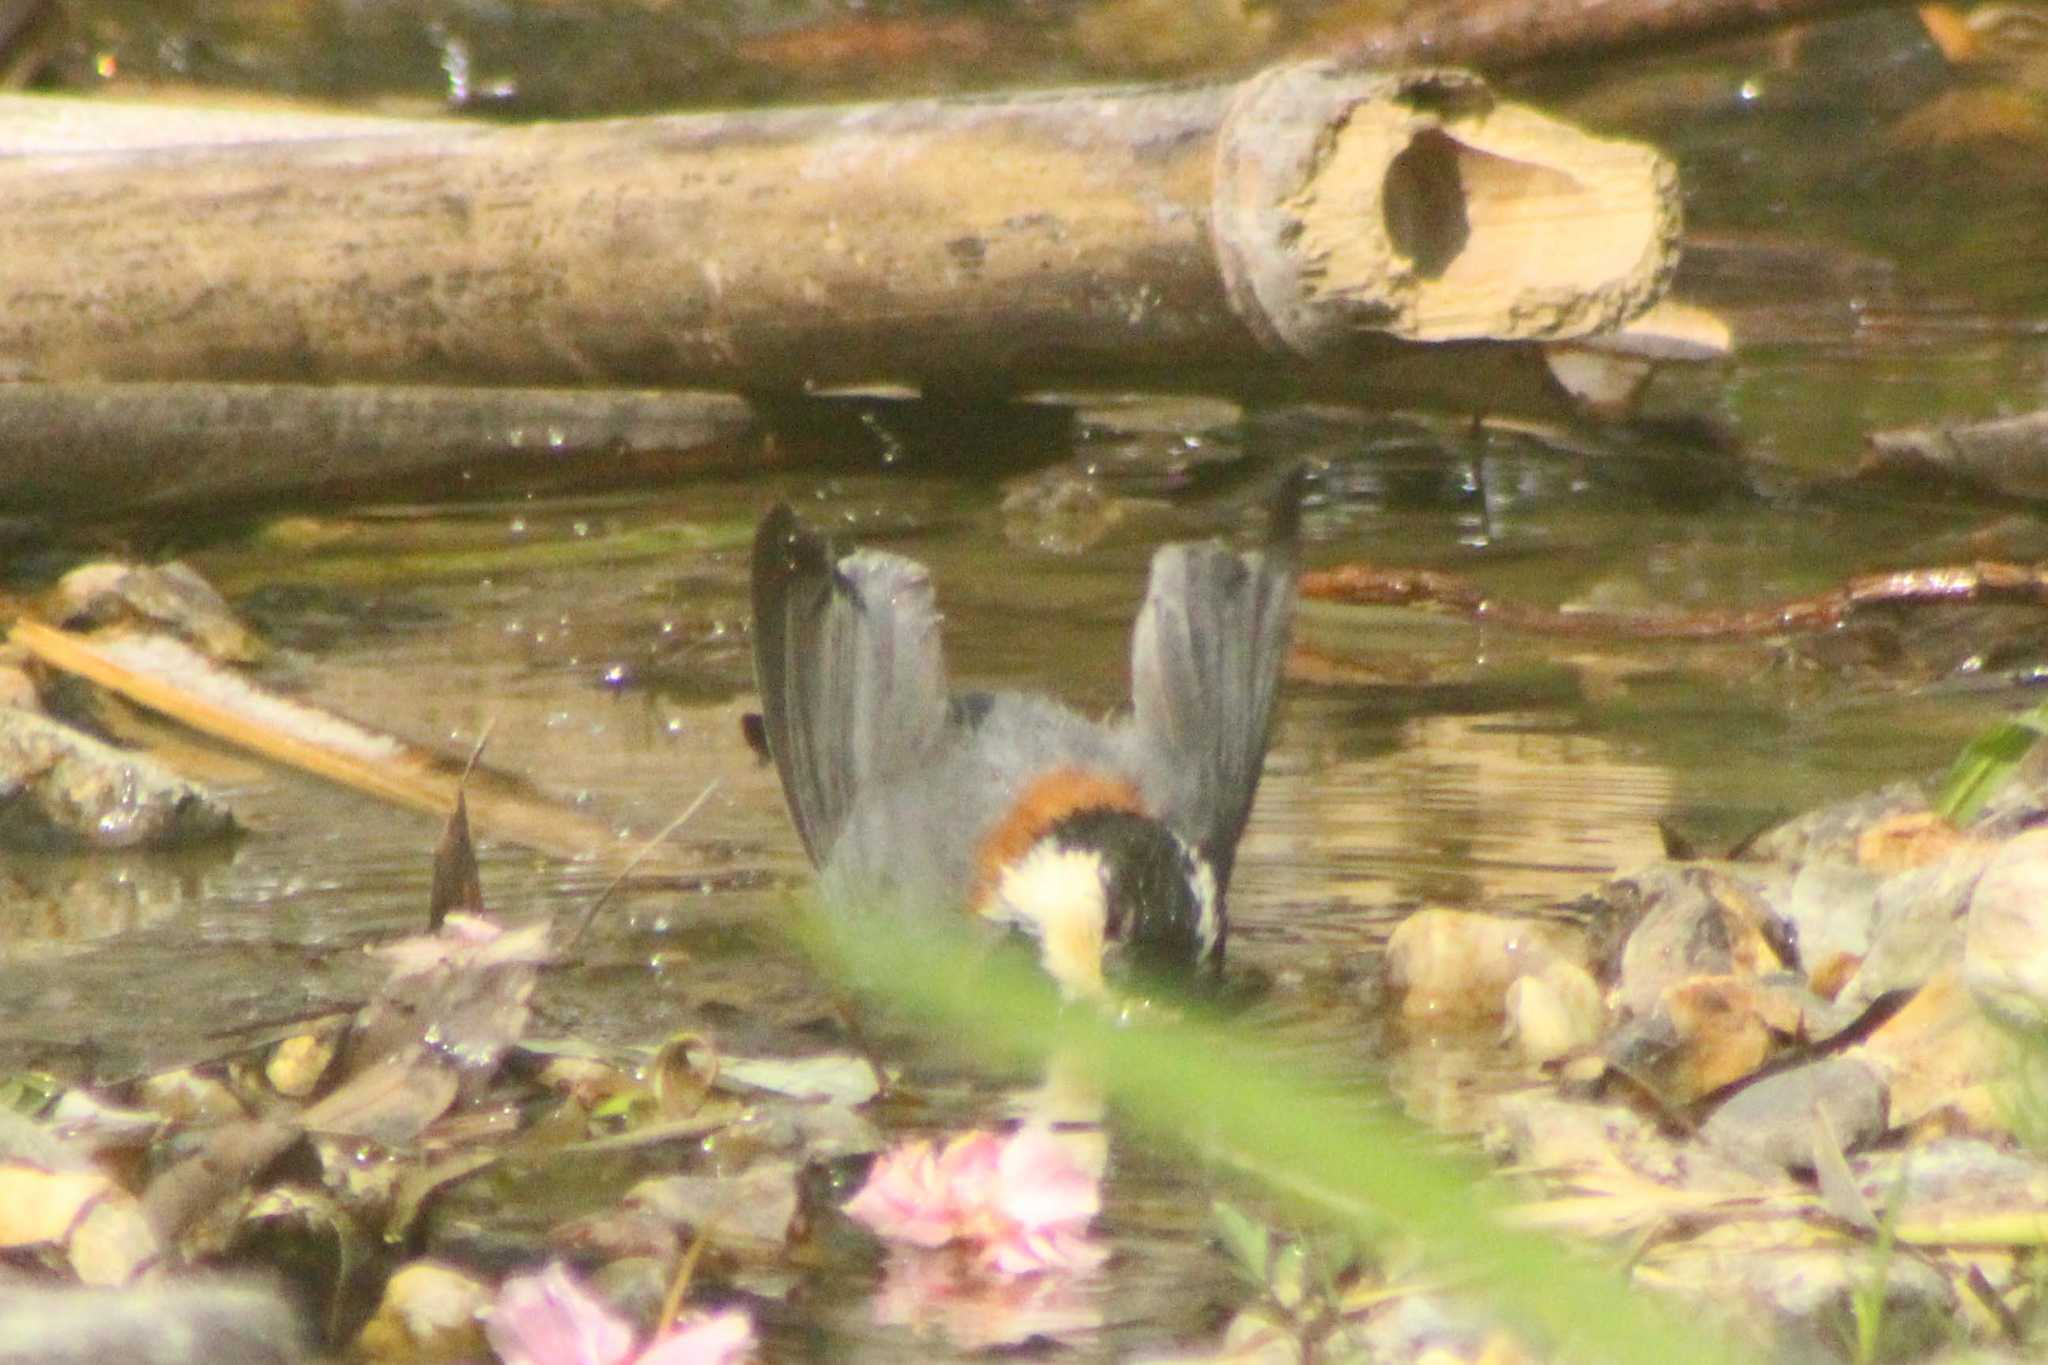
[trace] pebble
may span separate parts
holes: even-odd
[[[1829,1058],[1766,1077],[1748,1086],[1720,1105],[1701,1127],[1701,1138],[1723,1155],[1750,1170],[1800,1172],[1814,1168],[1815,1111],[1826,1113],[1834,1138],[1846,1154],[1875,1141],[1887,1129],[1887,1089],[1876,1071],[1861,1060]]]
[[[2048,826],[2027,831],[2008,841],[1988,863],[1970,898],[1963,954],[1963,979],[1980,1002],[1998,1016],[2021,1025],[2039,1027],[2048,1017]]]
[[[1565,927],[1539,921],[1432,907],[1413,914],[1392,933],[1386,951],[1386,977],[1407,1019],[1463,1023],[1503,1016],[1508,990],[1518,977],[1542,970],[1552,962],[1577,956],[1577,937]]]
[[[1732,875],[1698,865],[1660,862],[1629,877],[1648,909],[1630,932],[1620,955],[1617,1001],[1625,1012],[1641,1016],[1652,1012],[1665,992],[1679,982],[1706,976],[1747,975],[1778,970],[1785,965],[1766,930],[1774,914],[1753,889]]]
[[[1538,1067],[1591,1047],[1598,1041],[1605,1021],[1605,1007],[1599,987],[1587,971],[1575,963],[1555,959],[1539,971],[1519,976],[1507,990],[1505,1035],[1525,1061]]]

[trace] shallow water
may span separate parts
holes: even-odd
[[[192,547],[200,569],[233,588],[273,637],[294,642],[283,674],[339,712],[458,755],[490,726],[489,763],[641,835],[660,827],[715,777],[720,788],[685,836],[782,882],[804,873],[772,776],[745,751],[738,719],[749,704],[742,551],[725,533],[774,499],[934,565],[957,677],[1052,687],[1090,709],[1111,706],[1122,689],[1128,621],[1157,540],[1238,528],[1289,442],[1273,432],[1209,431],[1206,450],[1260,444],[1219,493],[1135,502],[1104,542],[1078,555],[1038,551],[990,480],[903,470],[708,480],[634,496],[354,513],[324,522],[325,538],[294,522],[289,553],[264,533]],[[1420,904],[1549,911],[1660,851],[1660,819],[1713,844],[1809,803],[1940,766],[1970,730],[2010,704],[1998,693],[1937,697],[1899,680],[1925,670],[1823,667],[1762,644],[1687,648],[1549,641],[1411,617],[1354,622],[1309,609],[1303,638],[1346,648],[1365,674],[1358,682],[1294,682],[1233,891],[1232,972],[1270,985],[1244,1022],[1359,1077],[1382,1075],[1415,1112],[1455,1128],[1471,1121],[1475,1101],[1515,1082],[1484,1039],[1397,1041],[1356,986],[1391,925]],[[1837,512],[1740,488],[1660,507],[1643,467],[1503,439],[1496,448],[1386,441],[1383,424],[1323,414],[1296,425],[1298,450],[1330,462],[1309,520],[1311,559],[1452,567],[1524,600],[1727,605],[1807,589],[1847,570],[1884,564],[1938,529],[1928,507],[1867,505]],[[127,928],[211,945],[302,945],[309,960],[421,922],[434,824],[304,780],[241,764],[229,784],[253,831],[232,853],[178,862],[46,862],[69,882],[99,883],[129,915],[47,919],[10,934],[84,939]],[[539,1034],[647,1044],[687,1026],[735,1051],[813,1050],[836,1033],[816,981],[758,925],[780,892],[751,884],[730,890],[641,889],[621,897],[601,918],[583,966],[544,984]],[[1231,1273],[1201,1240],[1209,1187],[1170,1152],[1120,1152],[1107,1220],[1123,1252],[1108,1279],[1056,1311],[1095,1321],[1083,1359],[1202,1337],[1238,1299]],[[816,1274],[796,1305],[768,1314],[781,1358],[903,1358],[907,1330],[871,1322],[872,1273],[859,1261]],[[487,844],[482,872],[493,908],[510,918],[575,912],[605,880],[590,868]],[[706,528],[710,548],[657,559],[523,570],[524,547],[678,524]],[[1002,1094],[951,1057],[910,1066],[931,1091],[888,1119],[916,1127],[994,1117]],[[366,567],[365,542],[474,553],[496,539],[509,567],[395,581]]]
[[[749,695],[742,538],[763,507],[786,497],[821,525],[925,559],[936,570],[958,679],[1050,688],[1093,710],[1121,698],[1128,622],[1157,542],[1244,529],[1262,481],[1296,458],[1323,464],[1309,520],[1310,561],[1446,569],[1521,603],[1669,610],[1755,605],[1825,590],[1854,574],[1970,559],[2041,532],[2027,510],[1839,483],[1869,429],[2029,409],[2048,391],[2048,350],[2034,325],[2048,256],[2012,249],[2014,220],[2034,199],[1950,163],[1919,177],[1881,138],[1900,111],[1838,77],[1857,62],[1823,54],[1788,66],[1761,46],[1552,95],[1620,130],[1668,134],[1684,165],[1696,229],[1768,231],[1891,258],[1883,270],[1710,282],[1694,295],[1734,321],[1741,349],[1726,366],[1659,379],[1653,406],[1690,422],[1649,432],[1559,432],[1323,409],[1233,415],[1210,404],[1106,404],[1082,415],[1070,455],[1104,470],[1109,529],[1005,507],[1033,474],[975,470],[977,452],[1015,446],[1009,431],[957,432],[948,463],[885,438],[829,468],[708,479],[625,495],[390,507],[158,530],[287,648],[278,675],[327,707],[455,755],[491,728],[488,763],[639,836],[659,828],[715,778],[719,789],[684,835],[772,884],[631,890],[604,914],[581,968],[546,981],[539,1032],[639,1044],[693,1027],[737,1051],[835,1044],[815,981],[758,925],[803,864],[773,782],[740,741]],[[1421,904],[1550,912],[1662,849],[1659,821],[1713,849],[1813,803],[1942,768],[1968,734],[2020,702],[2048,638],[2024,612],[1879,617],[1820,639],[1687,645],[1547,638],[1409,614],[1346,615],[1305,609],[1301,638],[1348,663],[1294,680],[1233,890],[1232,972],[1270,985],[1243,1023],[1394,1088],[1413,1110],[1454,1127],[1470,1120],[1472,1096],[1510,1083],[1482,1040],[1396,1040],[1356,986],[1392,925]],[[249,953],[226,976],[346,998],[351,983],[319,963],[422,921],[434,823],[230,756],[199,754],[252,829],[233,851],[167,859],[14,860],[0,942],[57,956],[116,939]],[[1084,1359],[1205,1339],[1244,1293],[1200,1238],[1209,1190],[1172,1152],[1119,1150],[1107,1216],[1122,1256],[1072,1312],[1097,1320]],[[778,1358],[902,1360],[910,1338],[869,1321],[873,1277],[857,1263],[820,1274],[771,1322]],[[511,919],[579,911],[606,880],[590,867],[486,843],[481,873],[494,910]],[[924,1107],[888,1111],[904,1127],[989,1118],[1002,1099],[952,1058],[916,1070]],[[689,528],[665,556],[607,555],[603,546],[654,528]],[[157,1032],[155,994],[136,987],[126,1023]],[[597,546],[576,564],[542,563],[534,546]],[[418,52],[428,90],[447,72]]]

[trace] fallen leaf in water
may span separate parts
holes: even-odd
[[[635,1185],[622,1201],[626,1213],[647,1213],[721,1247],[742,1253],[774,1256],[787,1246],[799,1211],[798,1166],[792,1162],[761,1162],[737,1176],[681,1175],[654,1178]]]
[[[450,911],[458,910],[481,914],[486,907],[468,817],[466,792],[458,788],[454,806],[434,853],[429,905],[429,929],[439,930]]]
[[[873,1064],[859,1056],[832,1054],[796,1059],[726,1057],[721,1061],[718,1079],[721,1085],[731,1085],[788,1096],[797,1099],[856,1106],[874,1098],[878,1091]]]

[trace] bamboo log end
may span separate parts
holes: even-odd
[[[1600,138],[1493,95],[1477,77],[1448,69],[1393,73],[1369,81],[1314,64],[1276,69],[1246,84],[1220,142],[1213,226],[1234,304],[1265,340],[1305,354],[1320,353],[1363,331],[1416,341],[1553,340],[1612,330],[1650,307],[1663,294],[1677,261],[1680,209],[1676,172],[1669,161],[1644,144]]]

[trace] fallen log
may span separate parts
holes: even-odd
[[[443,471],[476,475],[464,488],[556,470],[566,462],[579,462],[590,478],[623,475],[639,461],[659,461],[663,473],[754,458],[744,437],[757,426],[750,405],[736,396],[714,393],[185,383],[0,383],[0,507],[48,513],[90,512],[377,489]]]
[[[660,386],[786,391],[893,381],[974,393],[1101,385],[1256,392],[1309,369],[1354,397],[1415,358],[1404,342],[1545,341],[1615,328],[1657,299],[1675,262],[1679,207],[1671,165],[1642,145],[1593,137],[1500,98],[1459,72],[1356,73],[1309,63],[1272,69],[1237,85],[1117,89],[508,127],[410,122],[375,132],[340,124],[313,135],[210,133],[183,119],[158,147],[130,126],[115,150],[76,151],[89,137],[52,135],[46,111],[18,139],[9,132],[29,96],[0,101],[0,375],[43,380],[202,380]],[[1449,347],[1426,352],[1424,384],[1472,390],[1476,356]]]
[[[1873,432],[1866,437],[1866,452],[1856,468],[1857,477],[1869,479],[1895,478],[1948,483],[1995,496],[2037,500],[2048,497],[2048,412],[2034,411],[2015,416]]]

